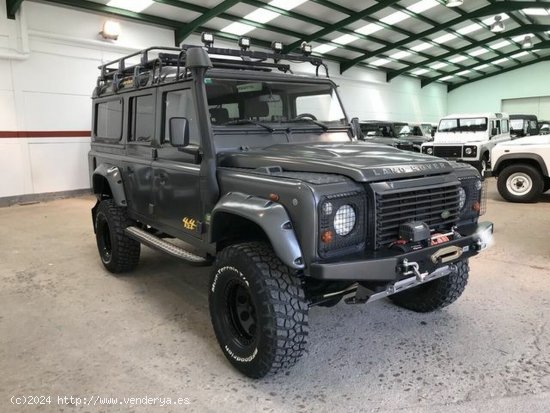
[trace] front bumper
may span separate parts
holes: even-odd
[[[379,251],[366,253],[360,257],[342,258],[338,261],[315,263],[310,265],[308,275],[314,278],[327,280],[369,281],[382,282],[401,280],[404,276],[406,271],[406,263],[418,263],[419,271],[431,273],[444,264],[448,264],[477,255],[482,250],[488,247],[492,243],[493,226],[492,222],[483,222],[476,225],[471,225],[459,228],[460,237],[442,244],[404,253],[397,253],[393,250]]]

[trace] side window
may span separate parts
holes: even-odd
[[[507,119],[503,119],[501,122],[501,132],[504,133],[508,133],[509,131],[509,121]]]
[[[130,115],[130,124],[128,141],[141,143],[146,142],[151,142],[154,132],[154,102],[153,95],[143,95],[145,96],[132,97],[130,100],[130,106],[131,110]]]
[[[496,133],[497,135],[501,134],[501,124],[500,120],[496,120],[495,123]]]
[[[98,140],[102,140],[116,142],[120,141],[122,134],[122,127],[123,111],[122,113],[123,106],[122,99],[117,99],[96,104],[96,116],[94,128],[94,135]]]
[[[162,143],[166,143],[170,142],[170,133],[169,122],[172,117],[185,117],[188,121],[190,137],[190,143],[200,145],[200,137],[198,131],[198,124],[194,99],[191,89],[184,89],[181,90],[166,92],[163,97],[164,104],[163,113],[163,136]]]

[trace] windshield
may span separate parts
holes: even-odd
[[[395,124],[394,127],[397,135],[408,135],[413,133],[409,125],[407,124]]]
[[[260,124],[269,126],[269,128],[276,129],[282,124],[287,128],[303,127],[320,129],[349,127],[340,103],[333,87],[328,84],[240,80],[207,78],[205,81],[211,120],[213,127],[234,128],[244,124],[256,126]]]
[[[524,120],[522,119],[511,119],[510,121],[510,125],[511,129],[518,130],[522,130],[524,125]]]
[[[458,119],[443,119],[441,120],[438,128],[438,132],[482,132],[487,130],[487,118],[462,118]]]

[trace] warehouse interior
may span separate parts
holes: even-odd
[[[541,126],[519,150],[531,154],[527,163],[541,173],[541,193],[529,203],[507,201],[499,188],[495,152],[488,152],[486,159],[495,172],[482,170],[487,212],[479,220],[494,223],[494,242],[469,261],[470,275],[464,295],[451,306],[424,314],[395,306],[388,298],[363,305],[310,306],[308,349],[293,368],[255,380],[234,369],[220,349],[209,315],[210,267],[197,267],[143,246],[139,265],[134,273],[112,276],[99,261],[90,211],[96,202],[88,156],[93,142],[92,97],[100,75],[99,66],[151,47],[206,46],[204,34],[213,36],[213,47],[239,50],[242,37],[250,41],[249,50],[322,59],[349,120],[436,125],[451,114],[527,114],[550,120],[550,1],[448,0],[166,0],[0,0],[0,175],[0,314],[0,404],[8,411],[32,411],[42,405],[41,410],[105,412],[132,411],[260,411],[485,412],[550,411],[550,368],[548,324],[550,320],[550,190],[550,143]],[[316,76],[316,66],[290,61],[291,73],[305,79]],[[282,51],[273,50],[273,41],[282,43]],[[278,202],[278,194],[269,194],[271,201]]]

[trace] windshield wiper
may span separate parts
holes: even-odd
[[[263,128],[267,130],[271,133],[275,130],[269,126],[262,123],[247,119],[237,119],[239,120],[235,120],[224,123],[223,126],[230,125],[237,125],[252,124]]]
[[[320,127],[325,131],[329,131],[329,127],[325,124],[316,120],[311,119],[307,118],[303,118],[301,119],[295,119],[287,121],[289,122],[300,122],[304,121],[312,123]]]

